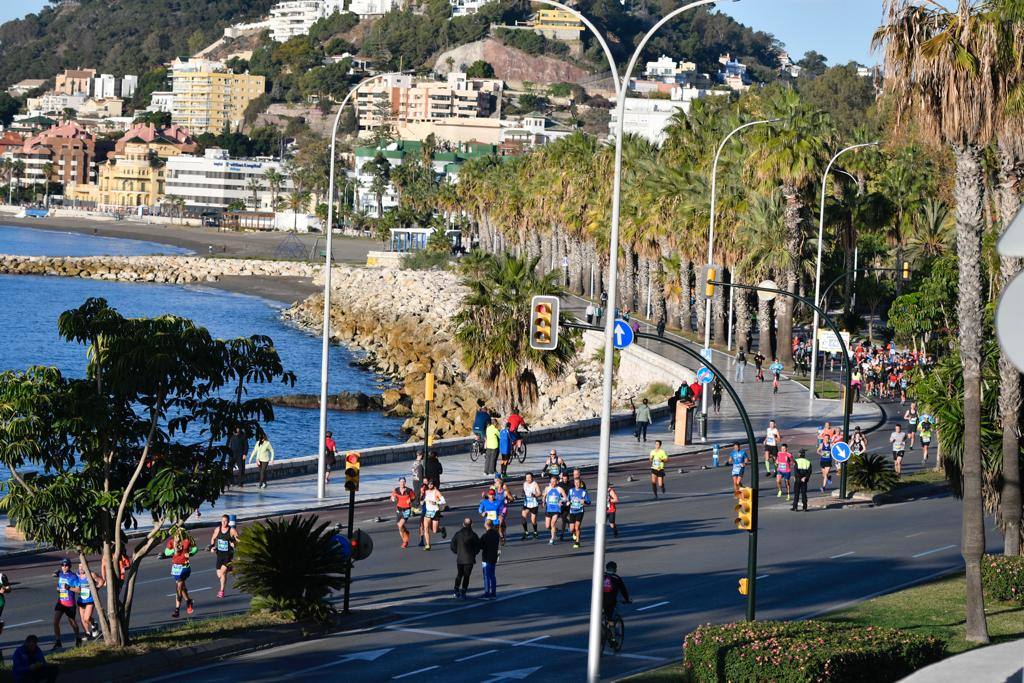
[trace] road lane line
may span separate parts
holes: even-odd
[[[136,585],[147,584],[157,582],[165,582],[169,580],[170,575],[166,576],[168,577],[163,577],[138,581],[136,581]],[[193,576],[198,574],[209,573],[216,571],[215,569],[209,569],[205,570],[192,571],[189,576]]]
[[[855,551],[848,551],[848,552],[832,556],[831,555],[829,559],[836,559],[848,556],[855,554]]]
[[[201,588],[193,589],[188,591],[189,594],[197,592],[208,591],[213,589],[210,587],[205,587]],[[167,593],[166,597],[175,597],[176,593],[168,594]]]
[[[671,602],[666,600],[649,605],[641,608],[638,608],[634,611],[640,612],[658,607],[669,604]]]
[[[512,647],[518,647],[526,645],[529,645],[538,641],[546,639],[550,637],[549,635],[543,635],[531,639],[526,641],[521,641]]]
[[[588,649],[567,646],[563,646],[543,643],[529,643],[499,638],[467,635],[427,629],[397,627],[393,625],[383,627],[389,630],[435,636],[460,640],[468,640],[493,643],[504,645],[524,645],[531,647],[551,650],[581,653],[587,653]],[[659,662],[666,661],[665,658],[623,653],[619,652],[617,657]]]
[[[423,668],[402,674],[398,675],[392,677],[392,680],[396,680],[400,679],[417,674],[429,671],[440,668],[439,664]]]
[[[915,559],[946,550],[951,549],[956,547],[955,543],[941,547],[936,548],[913,555],[912,554],[912,558]]]
[[[473,609],[478,609],[481,605],[474,603],[446,610],[434,611],[416,615],[392,622],[391,625],[397,625],[417,620],[428,617],[432,617]],[[500,597],[490,602],[493,603],[527,596],[547,589],[547,587],[539,587]]]
[[[459,663],[498,652],[498,649],[491,649],[479,653],[457,659],[453,660],[458,663]]]
[[[925,534],[926,533],[928,533],[924,531],[921,531],[906,535],[905,538],[910,538]]]
[[[758,580],[762,579],[767,578],[771,575],[767,574],[763,574],[765,575],[760,575],[756,576],[757,581]]]
[[[11,625],[6,627],[7,630],[19,627],[38,623],[42,623],[43,621],[42,619],[34,620]]]

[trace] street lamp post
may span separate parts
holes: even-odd
[[[375,75],[362,80],[348,92],[341,102],[333,124],[331,140],[328,197],[328,209],[326,225],[323,308],[321,379],[319,437],[318,452],[318,461],[317,498],[322,499],[326,496],[325,475],[325,441],[326,437],[328,388],[330,311],[332,254],[332,235],[334,212],[335,166],[336,160],[336,139],[341,117],[346,105],[364,84],[393,74],[386,73]]]
[[[735,134],[747,128],[757,125],[778,122],[780,118],[773,118],[748,122],[733,129],[722,139],[716,151],[713,162],[711,181],[711,194],[707,264],[713,263],[717,196],[717,169],[721,153],[728,142]],[[708,298],[705,303],[705,327],[704,342],[705,356],[710,356],[711,319],[712,311],[712,299]],[[708,392],[703,392],[702,399],[702,409],[703,418],[706,425],[708,408]],[[731,346],[731,311],[730,318],[727,322],[727,326],[730,331],[730,348]],[[702,431],[702,440],[706,441],[706,437]]]
[[[843,154],[849,151],[870,146],[876,146],[880,143],[876,142],[856,144],[842,149],[833,156],[826,167],[822,180],[816,269],[814,303],[818,304],[821,300],[820,293],[823,250],[823,238],[825,215],[825,202],[827,191],[827,181],[830,170],[837,159]],[[811,370],[809,386],[809,409],[813,409],[817,360],[817,343],[819,316],[816,308],[813,315],[811,354]]]

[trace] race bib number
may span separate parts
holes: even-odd
[[[219,552],[228,552],[230,548],[230,544],[227,540],[218,538],[216,542],[216,550]]]
[[[531,508],[533,507],[537,507],[538,503],[536,496],[526,496],[525,501],[525,507]]]
[[[497,516],[497,515],[496,511],[489,511],[485,512],[485,518],[492,521],[496,520]]]
[[[184,570],[187,565],[181,564],[172,564],[171,571],[171,575],[175,577],[180,577]]]

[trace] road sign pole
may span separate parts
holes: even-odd
[[[349,614],[350,589],[351,581],[351,572],[353,561],[351,553],[346,563],[343,605],[343,614]],[[348,530],[347,535],[351,545],[354,531],[354,519],[355,491],[351,490],[348,507]]]

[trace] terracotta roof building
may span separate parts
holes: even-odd
[[[53,169],[49,180],[66,184],[74,182],[84,183],[89,181],[94,175],[94,163],[96,155],[95,137],[76,122],[68,122],[48,129],[25,139],[20,149],[12,150],[14,159],[24,161],[26,168],[24,182],[42,184],[46,179],[45,164],[53,164]]]

